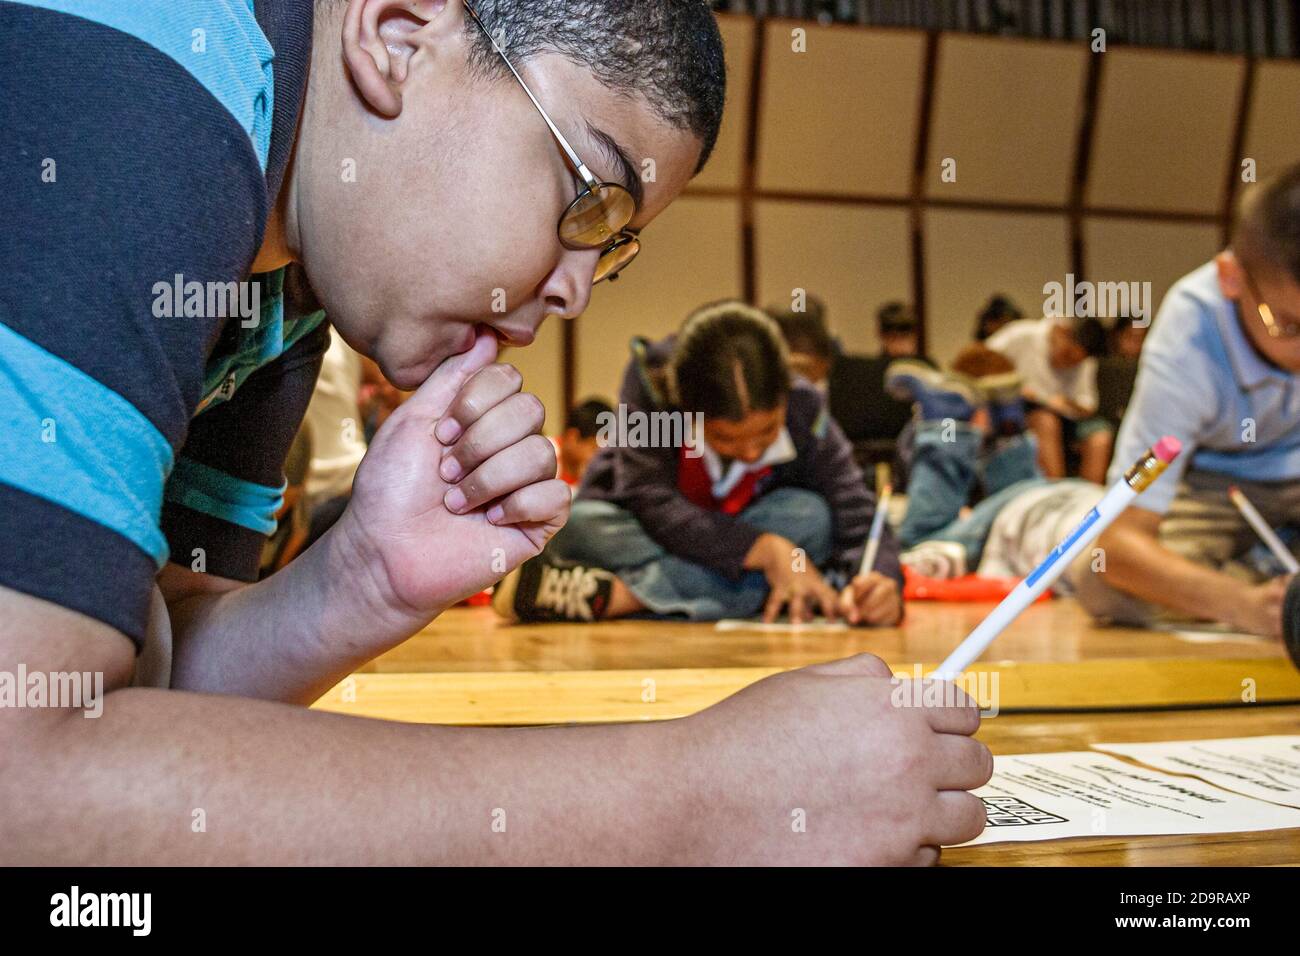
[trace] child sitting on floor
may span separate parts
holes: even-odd
[[[767,314],[738,302],[725,302],[702,308],[687,319],[678,334],[653,345],[637,338],[621,389],[619,414],[633,427],[612,429],[589,467],[567,524],[538,556],[507,577],[496,589],[493,605],[507,619],[530,621],[586,621],[638,613],[706,620],[763,615],[770,621],[786,606],[793,621],[810,619],[817,607],[828,618],[842,616],[852,624],[895,625],[903,614],[897,542],[886,530],[873,571],[857,574],[875,505],[843,434],[827,413],[822,395],[806,381],[792,377],[780,332]],[[675,445],[654,440],[664,430],[643,428],[645,417],[669,413],[703,426],[676,430],[688,439]]]

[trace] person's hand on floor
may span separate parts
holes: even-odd
[[[380,607],[427,621],[446,607],[487,587],[536,554],[567,519],[572,498],[567,485],[557,479],[554,446],[540,434],[545,409],[536,397],[521,391],[521,376],[512,366],[494,363],[498,342],[493,334],[481,331],[470,351],[446,359],[411,397],[397,408],[377,434],[358,471],[351,500],[340,525],[356,542],[357,566],[339,571],[354,574],[378,594]]]
[[[815,616],[815,608],[819,608],[826,618],[833,619],[837,616],[837,595],[822,577],[815,566],[803,551],[790,540],[772,533],[763,533],[755,542],[746,557],[744,567],[751,570],[762,570],[771,589],[762,615],[765,622],[773,622],[784,607],[788,608],[789,621],[797,623],[811,621]]]
[[[878,572],[873,571],[857,576],[839,595],[839,612],[850,624],[872,626],[894,626],[902,619],[903,609],[902,597],[895,580]]]
[[[699,795],[677,838],[682,846],[678,861],[704,865],[912,865],[936,863],[940,848],[977,838],[987,823],[983,802],[968,792],[989,782],[994,764],[988,748],[972,738],[980,724],[978,706],[958,688],[946,684],[944,696],[926,689],[930,681],[893,680],[889,667],[877,657],[866,654],[785,672],[759,681],[714,706],[675,723],[674,784]]]

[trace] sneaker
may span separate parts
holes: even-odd
[[[884,388],[892,396],[901,401],[909,401],[917,405],[921,420],[934,421],[949,419],[969,421],[983,402],[969,378],[959,374],[941,372],[922,362],[911,359],[901,359],[890,363],[885,372]]]
[[[937,540],[924,540],[900,555],[900,563],[926,578],[944,580],[961,577],[967,573],[965,548],[956,542]]]
[[[608,608],[614,576],[610,571],[551,558],[544,554],[529,560],[505,577],[494,589],[492,606],[500,616],[514,622],[590,622],[601,619]]]

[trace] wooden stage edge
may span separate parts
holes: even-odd
[[[525,725],[622,722],[671,719],[691,715],[784,668],[753,667],[745,668],[692,668],[533,672],[355,673],[331,689],[313,707],[327,711],[399,721],[464,725]],[[1226,707],[1247,708],[1264,704],[1300,703],[1300,672],[1282,658],[1197,659],[1098,659],[1067,662],[998,662],[980,665],[964,675],[960,685],[991,713],[1128,711]],[[929,674],[936,664],[894,665],[896,675]]]

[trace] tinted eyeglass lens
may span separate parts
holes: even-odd
[[[603,252],[598,261],[593,280],[593,284],[611,278],[616,275],[634,259],[640,250],[639,241],[633,237],[611,247]]]
[[[624,188],[611,184],[601,184],[596,189],[583,193],[567,208],[559,227],[560,239],[567,245],[579,248],[597,248],[605,245],[631,221],[636,207],[631,196]]]

